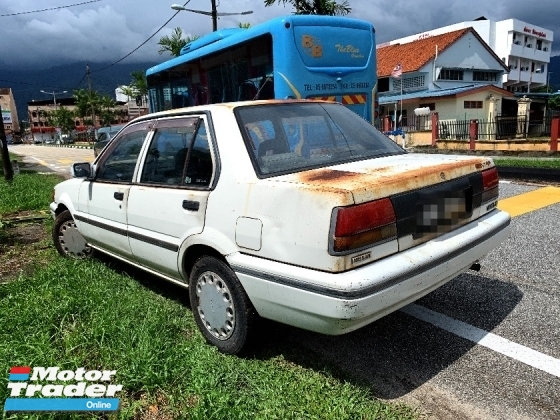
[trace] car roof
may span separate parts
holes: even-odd
[[[135,118],[131,123],[149,120],[155,118],[179,115],[188,112],[199,112],[210,111],[220,109],[233,109],[239,107],[256,106],[263,105],[284,104],[307,103],[325,103],[332,104],[335,102],[329,101],[312,99],[272,99],[270,100],[252,100],[199,105],[195,106],[162,111]]]

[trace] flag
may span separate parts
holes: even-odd
[[[400,78],[402,74],[402,67],[401,63],[400,63],[396,65],[391,73],[391,77],[398,78]]]

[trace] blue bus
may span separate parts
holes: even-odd
[[[300,99],[313,98],[340,102],[371,123],[377,119],[377,88],[375,42],[375,31],[371,23],[343,17],[307,15],[295,15],[274,19],[247,29],[239,28],[226,29],[215,32],[187,44],[179,56],[146,70],[151,112],[203,104],[260,99]]]

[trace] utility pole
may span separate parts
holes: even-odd
[[[216,0],[211,0],[211,15],[213,27],[213,32],[217,31],[217,13]]]
[[[1,152],[5,179],[10,182],[13,178],[13,170],[11,164],[7,145],[7,141],[5,133],[4,125],[3,120],[0,126],[0,134]]]
[[[86,73],[88,81],[90,100],[91,109],[92,115],[92,120],[94,140],[95,142],[95,114],[94,105],[92,99],[92,91],[89,66],[86,62]]]

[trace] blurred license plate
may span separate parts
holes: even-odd
[[[451,230],[459,224],[468,214],[466,201],[464,192],[451,196],[434,198],[425,203],[419,204],[417,208],[416,223],[416,233],[420,235],[424,233],[443,233]]]

